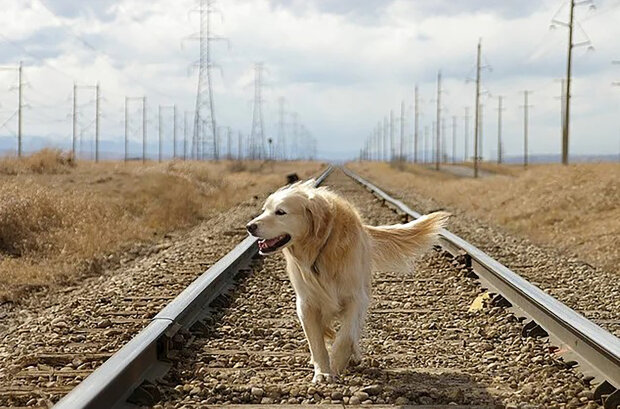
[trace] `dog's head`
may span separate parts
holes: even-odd
[[[320,190],[314,187],[315,180],[310,180],[306,182],[299,183],[280,189],[268,197],[259,216],[248,223],[246,227],[250,234],[258,238],[259,252],[264,255],[281,250],[296,243],[305,242],[309,236],[320,236],[319,226],[324,224],[328,203],[320,194]]]

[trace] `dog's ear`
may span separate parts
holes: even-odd
[[[329,201],[320,194],[310,194],[307,198],[305,209],[309,228],[305,250],[311,262],[310,264],[314,266],[316,261],[329,238],[333,225],[333,218]]]

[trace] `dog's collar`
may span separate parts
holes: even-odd
[[[326,246],[331,236],[332,229],[333,225],[329,227],[331,228],[330,229],[326,239],[323,243],[322,246],[318,249],[316,258],[315,259],[311,266],[311,269],[314,274],[319,275],[320,275],[320,272],[317,265],[318,258],[319,258],[323,250]]]

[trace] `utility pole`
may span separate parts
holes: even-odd
[[[502,163],[502,141],[501,137],[502,129],[502,112],[504,109],[502,106],[503,98],[502,96],[498,96],[498,134],[497,159],[497,163],[500,164]]]
[[[393,110],[390,110],[389,123],[390,129],[389,133],[390,139],[390,161],[394,160],[395,153],[394,140],[394,117]]]
[[[469,120],[469,107],[465,107],[464,126],[464,155],[463,162],[466,162],[468,159],[468,150]]]
[[[574,25],[574,12],[575,6],[589,4],[593,8],[592,0],[579,0],[581,1],[570,0],[569,9],[569,22],[566,23],[553,18],[552,23],[561,25],[568,28],[568,47],[567,58],[565,99],[564,100],[562,140],[562,163],[567,166],[569,158],[570,108],[571,90],[572,76],[572,51],[574,47],[585,45],[591,45],[589,40],[578,43],[573,43]]]
[[[242,140],[243,138],[242,133],[240,130],[238,133],[238,142],[237,151],[238,149],[237,156],[237,160],[242,160]]]
[[[477,178],[478,176],[478,146],[480,121],[479,117],[480,103],[480,83],[481,61],[481,39],[480,39],[477,46],[477,53],[476,76],[476,84],[475,107],[475,118],[474,153],[474,177]]]
[[[532,106],[528,104],[528,96],[531,91],[525,90],[524,93],[524,106],[523,104],[524,112],[524,157],[523,161],[524,167],[528,167],[528,109]]]
[[[441,159],[442,163],[446,163],[447,159],[446,146],[447,146],[446,139],[446,123],[445,118],[442,117],[441,126]]]
[[[562,163],[567,166],[568,162],[569,134],[570,104],[571,93],[570,95],[571,83],[572,57],[573,41],[573,32],[574,14],[575,0],[570,0],[569,35],[567,61],[566,89],[565,96],[564,121],[562,143]]]
[[[484,154],[483,150],[484,144],[483,145],[484,126],[483,128],[484,123],[483,119],[484,115],[484,104],[481,103],[480,105],[479,120],[480,124],[479,125],[478,150],[479,154],[478,163],[483,160]]]
[[[431,149],[431,153],[429,162],[432,163],[434,162],[437,163],[436,159],[437,155],[436,151],[437,147],[437,143],[436,145],[437,140],[436,136],[435,136],[437,132],[436,127],[437,129],[437,125],[435,121],[432,122],[430,141]]]
[[[232,159],[232,130],[230,126],[228,126],[227,129],[227,159],[230,160]]]
[[[23,103],[23,77],[22,62],[21,60],[17,66],[12,66],[0,67],[0,70],[16,70],[18,74],[18,84],[17,88],[18,92],[17,122],[17,154],[18,158],[22,158],[22,128],[23,116],[22,118],[24,104]]]
[[[435,167],[436,171],[440,169],[440,151],[441,153],[440,144],[440,139],[441,117],[441,71],[439,71],[437,78],[437,97],[436,120],[436,148]]]
[[[128,160],[128,116],[129,118],[128,111],[128,98],[129,97],[125,96],[124,118],[124,161],[127,162]]]
[[[389,143],[389,126],[387,116],[384,116],[384,120],[383,125],[384,130],[383,134],[384,138],[384,142],[385,162],[389,162],[390,158]]]
[[[452,138],[452,163],[454,164],[456,161],[456,138],[457,120],[457,116],[454,115],[452,118],[453,119],[452,128],[453,133]]]
[[[188,116],[189,112],[188,111],[184,111],[184,139],[183,160],[186,161],[187,159],[188,138],[188,131],[190,126],[188,120]]]
[[[278,142],[277,140],[278,151],[277,156],[282,160],[286,160],[286,143],[285,138],[286,140],[285,131],[285,98],[281,96],[278,100],[279,108],[278,134]]]
[[[147,100],[145,95],[142,99],[143,117],[143,125],[142,129],[143,133],[143,140],[142,159],[143,165],[146,161],[146,156],[147,134],[147,123],[146,106]]]
[[[299,149],[298,148],[298,114],[297,112],[293,112],[291,113],[292,123],[292,134],[291,159],[297,160],[299,156],[298,153]]]
[[[415,107],[414,122],[414,153],[413,151],[414,159],[414,163],[417,163],[418,157],[418,148],[419,126],[419,104],[418,85],[415,85],[414,92],[414,103]]]
[[[177,155],[177,107],[175,103],[173,106],[173,159],[176,159]]]
[[[401,103],[400,127],[400,138],[399,157],[399,161],[403,162],[404,158],[405,150],[404,144],[405,145],[404,131],[405,127],[405,104],[404,99]]]
[[[99,162],[99,140],[100,130],[99,126],[100,122],[100,89],[99,82],[97,82],[96,87],[96,95],[95,108],[96,112],[95,123],[95,163]]]
[[[74,81],[73,90],[73,99],[72,122],[72,150],[73,160],[77,160],[77,102],[77,85]]]
[[[22,154],[22,126],[23,118],[22,114],[23,102],[23,75],[22,62],[20,60],[18,70],[18,130],[17,134],[18,138],[18,158],[21,158]]]
[[[424,129],[424,141],[423,145],[424,149],[423,154],[423,163],[427,163],[427,159],[428,141],[428,133],[429,129],[428,126],[425,126]]]
[[[160,104],[158,107],[158,137],[159,135],[158,142],[158,162],[162,163],[162,136],[163,132],[162,115],[162,107]]]

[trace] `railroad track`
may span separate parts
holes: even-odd
[[[519,298],[519,290],[502,287],[502,280],[494,281],[492,273],[507,274],[517,284],[524,284],[487,256],[448,232],[443,232],[442,248],[422,258],[416,271],[406,274],[376,273],[373,278],[373,301],[363,342],[364,359],[361,365],[350,370],[337,385],[311,385],[312,373],[305,341],[294,312],[294,295],[286,277],[282,256],[251,260],[250,270],[244,264],[255,252],[254,239],[246,239],[150,321],[150,325],[69,394],[55,407],[68,408],[122,406],[127,399],[135,404],[161,408],[200,407],[223,404],[328,404],[423,405],[470,408],[477,407],[596,407],[606,397],[606,407],[612,407],[619,394],[611,385],[618,386],[620,341],[556,302],[541,302],[545,295],[529,288],[529,303]],[[336,171],[325,182],[355,203],[368,223],[392,223],[417,215],[410,209],[354,175]],[[503,294],[477,304],[486,295],[475,275],[493,292]],[[559,322],[568,313],[574,332],[567,336]],[[547,315],[532,310],[536,300],[547,306]],[[542,325],[524,324],[522,317],[529,317]],[[362,188],[361,181],[378,199]],[[98,357],[95,366],[105,359],[105,355]],[[574,358],[582,365],[575,369]],[[151,381],[168,371],[159,381]],[[545,332],[552,333],[550,344]]]

